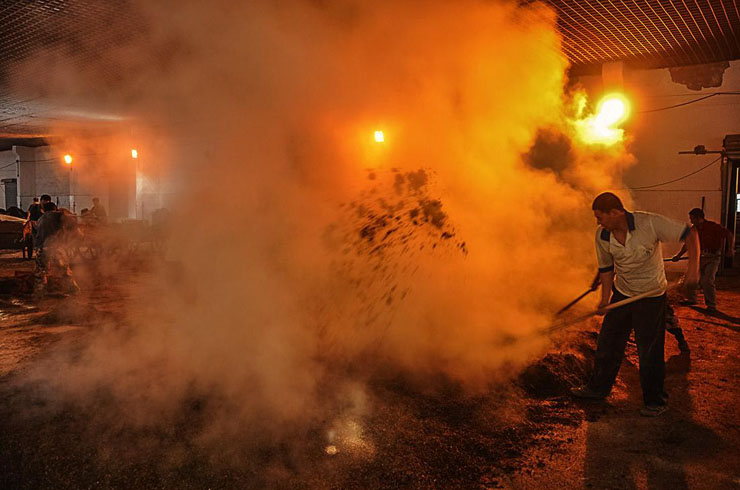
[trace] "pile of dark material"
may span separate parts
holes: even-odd
[[[547,465],[546,461],[526,457],[528,449],[540,443],[554,449],[568,442],[563,427],[580,425],[584,415],[564,393],[577,378],[582,377],[593,351],[593,338],[582,333],[575,339],[576,350],[551,352],[507,382],[499,382],[482,393],[470,394],[462,385],[442,375],[420,377],[386,366],[364,380],[370,409],[358,419],[362,438],[373,450],[355,452],[339,443],[336,455],[325,452],[331,421],[318,417],[309,424],[286,429],[282,439],[221,440],[218,444],[204,444],[201,439],[211,412],[221,401],[211,395],[196,392],[160,425],[137,427],[120,423],[116,416],[116,403],[103,386],[85,406],[51,403],[41,395],[43,387],[16,385],[11,378],[0,378],[0,435],[0,488],[33,488],[64,489],[93,488],[234,488],[306,489],[319,488],[355,489],[440,488],[500,488],[509,474]],[[332,392],[329,379],[321,389]],[[343,409],[338,403],[336,414],[341,415]]]

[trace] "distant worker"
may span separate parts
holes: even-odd
[[[732,257],[734,253],[734,237],[728,229],[715,222],[705,219],[705,215],[701,208],[695,208],[688,212],[690,221],[698,233],[701,251],[700,266],[700,283],[703,290],[705,303],[709,312],[717,312],[715,279],[723,253],[725,256]],[[687,288],[687,299],[679,303],[683,305],[694,305],[697,301],[697,287]],[[686,251],[686,244],[681,249],[671,260],[678,261]]]
[[[43,213],[38,197],[33,197],[33,203],[29,206],[28,211],[27,220],[35,222],[40,218]]]
[[[27,221],[24,227],[23,234],[23,251],[24,257],[33,258],[33,241],[35,238],[37,222],[39,220],[43,213],[38,197],[34,197],[31,205],[29,206],[26,218]]]
[[[90,212],[101,225],[107,222],[107,214],[105,208],[100,204],[100,200],[97,196],[92,199],[93,204],[92,209],[91,207]]]
[[[43,203],[43,215],[39,220],[34,244],[36,251],[36,268],[34,272],[34,294],[38,297],[42,297],[46,291],[49,277],[59,275],[65,293],[77,293],[79,288],[71,273],[68,259],[65,249],[68,239],[76,233],[76,222],[75,217],[65,210],[58,210],[55,204],[49,200]]]
[[[660,243],[688,240],[689,266],[686,279],[687,285],[696,284],[699,275],[698,266],[699,244],[696,230],[683,224],[660,215],[644,212],[627,212],[617,195],[606,192],[596,197],[591,206],[598,224],[595,243],[602,290],[599,308],[640,295],[646,295],[641,299],[609,311],[604,318],[598,338],[594,369],[590,380],[583,386],[572,391],[575,397],[590,399],[605,399],[610,393],[618,373],[630,333],[634,328],[639,360],[640,381],[645,407],[639,412],[645,416],[657,416],[666,411],[666,395],[664,391],[665,363],[664,356],[666,297],[667,284]]]

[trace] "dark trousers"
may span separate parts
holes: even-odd
[[[721,255],[702,255],[700,259],[700,283],[703,291],[706,306],[712,308],[716,308],[716,292],[715,279],[721,260]],[[695,302],[697,301],[697,294],[696,287],[688,290],[687,298]]]
[[[648,405],[661,405],[665,404],[663,387],[665,372],[665,363],[664,359],[666,295],[660,297],[646,298],[613,310],[606,314],[599,335],[593,375],[588,385],[593,390],[606,395],[610,393],[620,367],[630,332],[634,329],[639,359],[639,371],[644,403]],[[614,290],[611,304],[628,298]]]

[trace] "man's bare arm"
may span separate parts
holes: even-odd
[[[687,252],[687,247],[686,242],[684,242],[681,248],[678,253],[677,253],[672,257],[672,261],[677,262],[678,262],[683,255]]]

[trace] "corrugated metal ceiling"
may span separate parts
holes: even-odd
[[[601,63],[609,61],[624,61],[635,67],[649,68],[682,66],[740,59],[740,0],[546,0],[558,14],[558,25],[563,37],[563,51],[572,64],[572,73],[577,74],[597,70]],[[6,0],[0,4],[0,75],[7,75],[14,63],[40,50],[52,55],[57,50],[74,50],[79,60],[104,58],[109,49],[125,41],[127,36],[135,35],[137,20],[127,0]],[[0,139],[4,133],[31,135],[42,133],[48,127],[54,112],[43,100],[21,100],[9,89],[0,82]],[[112,64],[107,75],[113,80],[122,76]],[[104,63],[95,63],[102,66],[104,76],[106,68]]]
[[[628,61],[632,66],[644,68],[671,67],[734,60],[740,58],[740,13],[737,0],[547,0],[557,11],[559,28],[563,35],[563,49],[576,70],[607,61]]]

